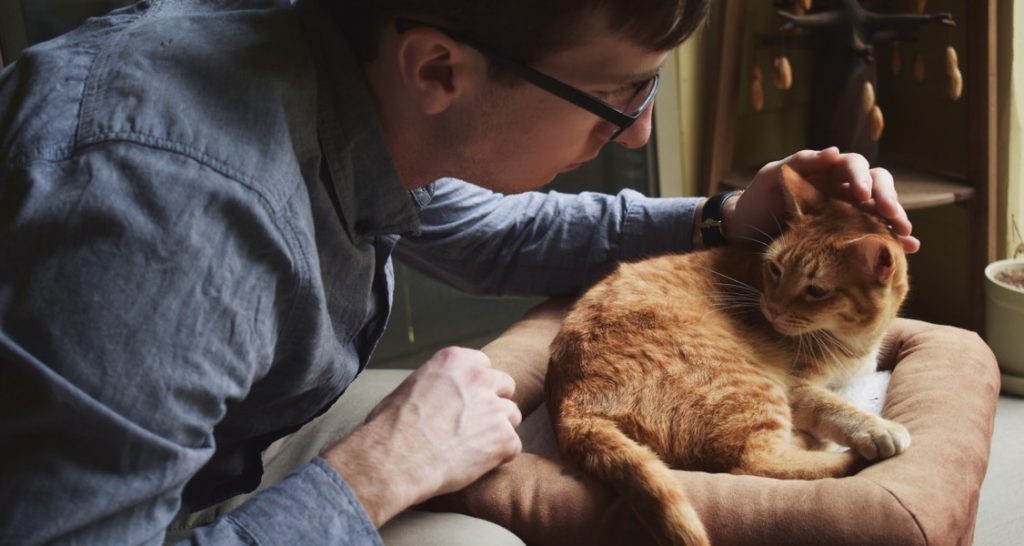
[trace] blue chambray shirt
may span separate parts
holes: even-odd
[[[629,190],[616,196],[530,193],[506,197],[451,178],[411,192],[403,189],[383,141],[368,90],[335,25],[314,1],[152,0],[89,21],[74,32],[26,50],[19,62],[0,73],[0,543],[160,544],[172,519],[252,489],[260,482],[262,450],[326,410],[366,364],[386,324],[393,287],[391,254],[452,285],[478,293],[536,295],[576,294],[620,261],[689,247],[695,199],[650,199]],[[379,537],[346,483],[320,458],[193,535],[191,541],[209,543],[310,544],[379,543]]]

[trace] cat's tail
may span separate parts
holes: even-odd
[[[678,486],[678,482],[667,465],[649,448],[636,442],[622,432],[615,422],[606,418],[590,416],[582,417],[568,417],[564,415],[556,427],[556,433],[564,454],[579,465],[586,472],[608,482],[622,495],[641,521],[661,545],[706,546],[710,544],[706,531],[697,513]]]
[[[784,479],[803,479],[807,480],[844,477],[854,474],[864,466],[865,462],[852,451],[825,451],[809,450],[776,434],[755,434],[748,439],[748,444],[739,468],[731,472]]]

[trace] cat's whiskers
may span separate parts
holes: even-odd
[[[715,286],[720,287],[712,296],[716,300],[726,299],[734,301],[743,301],[754,304],[759,304],[761,293],[742,287],[721,283],[715,283]]]
[[[784,230],[782,224],[774,213],[770,211],[770,214],[777,227],[779,233],[782,233]]]
[[[760,297],[761,292],[755,288],[745,285],[738,285],[733,283],[723,282],[710,283],[716,287],[721,287],[722,292],[725,293],[740,294],[752,297]]]
[[[751,237],[736,237],[736,239],[743,241],[748,241],[753,243],[766,249],[770,246],[770,240],[763,240]]]
[[[832,345],[822,338],[823,330],[814,330],[793,336],[789,338],[795,342],[794,354],[790,366],[790,370],[794,371],[803,365],[810,363],[821,365],[839,364],[841,360],[836,354]]]
[[[713,310],[722,311],[731,310],[752,311],[760,311],[760,292],[749,285],[739,285],[732,283],[712,283],[719,288],[711,297]]]
[[[748,312],[752,312],[753,308],[749,305],[745,304],[727,304],[725,305],[716,305],[710,308],[708,312],[724,312],[731,311]]]
[[[758,232],[762,234],[769,240],[771,240],[775,238],[767,232],[762,229],[761,229],[756,226],[750,225],[751,228]]]
[[[844,357],[851,358],[856,357],[856,352],[846,344],[846,343],[833,333],[823,329],[818,331],[831,345],[841,352]]]
[[[749,313],[754,311],[754,307],[748,303],[744,302],[733,303],[727,302],[718,303],[717,302],[710,306],[707,312],[703,315],[702,319],[706,319],[709,314],[717,312],[722,312],[732,314]]]
[[[828,341],[831,347],[835,349],[840,354],[835,357],[836,373],[841,372],[848,368],[851,362],[855,362],[859,361],[858,352],[853,349],[847,344],[840,339],[833,333],[828,331],[822,330],[822,337]]]
[[[804,336],[800,335],[801,336],[795,336],[796,342],[796,349],[794,355],[790,365],[790,371],[798,369],[799,365],[803,360],[802,356],[804,348]]]
[[[820,357],[816,360],[818,364],[822,364],[826,365],[830,364],[839,363],[839,358],[835,353],[834,348],[827,343],[825,339],[819,334],[822,330],[808,332],[808,336],[812,342],[813,341],[819,351]]]
[[[802,363],[811,362],[815,362],[818,360],[814,349],[815,348],[814,337],[805,333],[795,336],[797,340],[797,352],[796,357],[794,360],[794,368],[799,367]]]
[[[828,366],[838,372],[843,368],[845,363],[854,357],[854,352],[841,340],[831,332],[823,329],[819,329],[801,335],[802,338],[806,337],[809,344],[812,343],[817,347],[817,355],[812,351],[812,356],[816,364],[820,366]]]
[[[761,234],[765,237],[765,247],[770,246],[771,241],[774,240],[775,237],[763,230],[755,226],[751,225],[750,227]],[[776,218],[776,223],[778,223],[777,220]]]
[[[702,266],[701,269],[703,269],[730,281],[729,283],[714,283],[715,285],[728,284],[726,285],[745,288],[760,295],[761,291],[749,284],[715,270],[706,266]]]
[[[736,293],[726,293],[722,292],[711,295],[712,304],[742,304],[749,305],[757,301],[748,294]]]
[[[710,267],[700,265],[696,265],[697,268],[704,270],[724,278],[738,285],[745,286],[753,288],[748,284],[736,279],[735,278],[720,272]]]
[[[749,284],[705,266],[701,266],[701,268],[728,281],[711,283],[718,289],[710,297],[712,304],[711,309],[704,315],[705,319],[709,313],[717,311],[737,310],[751,311],[760,308],[761,291]]]

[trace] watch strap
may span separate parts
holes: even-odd
[[[732,197],[741,193],[743,190],[733,190],[715,194],[706,200],[701,210],[701,220],[699,224],[703,246],[705,248],[712,248],[724,245],[727,242],[722,231],[723,213],[723,209],[726,202]]]

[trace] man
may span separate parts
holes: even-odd
[[[265,448],[327,410],[365,365],[385,325],[392,292],[391,254],[457,287],[495,294],[576,294],[623,259],[720,243],[774,229],[786,210],[777,179],[780,162],[767,165],[738,199],[648,199],[638,194],[565,196],[529,192],[593,157],[606,144],[641,147],[649,138],[657,71],[669,51],[701,24],[707,1],[424,2],[264,1],[156,0],[120,10],[31,50],[0,76],[0,367],[3,454],[0,466],[0,543],[160,544],[170,528],[202,543],[374,543],[377,528],[410,505],[464,486],[520,451],[513,381],[477,351],[452,347],[438,352],[374,410],[367,422],[277,483],[264,482],[260,492],[225,515],[224,501],[260,487]],[[823,187],[884,216],[912,252],[917,246],[888,174],[857,157],[828,150],[800,152],[784,160]],[[723,217],[721,231],[695,230],[695,223],[703,216]]]

